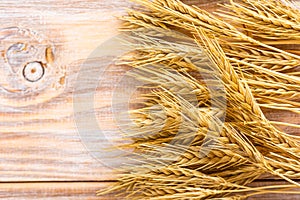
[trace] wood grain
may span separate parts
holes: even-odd
[[[30,83],[23,78],[20,72],[26,62],[40,60],[41,55],[27,56],[14,66],[5,65],[1,69],[1,82],[4,89],[0,91],[0,139],[1,150],[0,155],[0,181],[16,181],[77,180],[108,180],[112,178],[109,170],[103,164],[92,157],[82,143],[74,121],[72,100],[73,96],[74,83],[81,63],[104,41],[117,34],[119,23],[115,16],[124,14],[124,8],[130,6],[129,2],[120,1],[98,1],[94,0],[86,1],[35,1],[22,0],[24,1],[1,1],[1,29],[0,34],[2,38],[3,54],[11,45],[22,42],[27,43],[37,49],[38,53],[46,46],[53,46],[55,50],[54,54],[55,62],[46,69],[47,75],[38,83]],[[27,32],[26,34],[19,34],[17,29],[21,29]],[[12,66],[17,73],[11,73]],[[41,38],[42,42],[37,41],[35,37]],[[97,91],[101,93],[106,91]]]
[[[89,154],[78,133],[74,119],[73,96],[79,70],[81,66],[87,59],[91,60],[95,56],[90,54],[109,39],[118,34],[117,30],[120,25],[116,17],[124,14],[124,10],[132,5],[128,2],[120,0],[112,2],[107,0],[101,1],[92,0],[86,1],[76,0],[60,2],[53,0],[43,1],[35,0],[7,1],[0,2],[1,12],[1,28],[0,32],[2,48],[2,56],[13,44],[27,43],[35,48],[38,53],[34,55],[23,56],[14,66],[6,63],[7,55],[3,56],[0,77],[0,83],[4,89],[0,91],[0,143],[1,147],[0,158],[0,182],[13,181],[86,180],[113,180],[113,173],[109,168]],[[95,99],[95,109],[99,125],[108,132],[107,138],[113,137],[115,126],[112,121],[111,99],[115,85],[122,77],[127,70],[112,67],[106,70],[104,79],[100,86],[96,86]],[[46,62],[43,57],[44,49],[49,46],[53,47],[54,61],[46,69],[46,74],[40,81],[33,83],[26,81],[21,73],[24,66],[27,62],[38,61]],[[80,85],[84,85],[83,95],[90,93],[92,89],[91,85],[98,85],[97,80],[88,80]],[[91,62],[91,71],[96,70],[103,57]],[[107,141],[97,137],[93,140],[100,146]],[[91,111],[86,109],[80,117],[85,118],[86,113]],[[88,101],[84,99],[79,104],[85,105]],[[204,5],[214,6],[206,2]],[[15,61],[13,56],[10,60]]]
[[[126,9],[133,5],[127,1],[121,0],[67,0],[63,1],[55,0],[21,0],[17,1],[1,0],[0,6],[0,126],[0,199],[118,199],[112,196],[100,198],[95,197],[95,191],[108,186],[108,183],[94,181],[106,181],[115,179],[113,170],[91,154],[86,144],[82,142],[82,133],[78,133],[78,125],[76,121],[76,112],[80,111],[79,117],[86,119],[86,130],[95,125],[88,117],[90,112],[95,112],[97,123],[105,133],[105,138],[101,135],[93,135],[89,140],[99,146],[105,146],[108,140],[117,137],[116,129],[111,102],[114,94],[114,89],[125,74],[127,69],[111,66],[106,69],[101,80],[97,79],[82,80],[78,77],[82,65],[96,73],[100,65],[106,64],[103,57],[91,53],[95,50],[103,47],[103,43],[119,33],[120,22],[115,18],[124,14]],[[23,69],[26,64],[34,61],[43,62],[45,73],[38,82],[30,82],[23,77]],[[185,0],[189,4],[197,4],[208,10],[214,10],[217,4],[225,1]],[[270,118],[288,121],[299,122],[299,118],[292,114],[270,113]],[[90,111],[86,105],[92,103],[83,97],[91,93],[95,96],[93,104],[95,109]],[[77,102],[77,106],[74,112],[74,95],[77,91],[82,95]],[[283,195],[276,196],[270,195],[258,199],[282,199]],[[8,52],[13,49],[23,51],[16,57]],[[300,196],[283,197],[290,200],[300,198]],[[295,130],[287,130],[291,133],[296,134]],[[79,83],[81,91],[77,89]]]
[[[38,183],[4,183],[0,184],[0,198],[7,200],[21,199],[26,200],[34,199],[53,200],[65,199],[72,200],[83,200],[81,199],[90,200],[117,200],[121,198],[113,195],[105,195],[98,197],[94,194],[98,191],[111,186],[112,183],[108,182],[44,182],[40,182]],[[248,198],[250,200],[260,199],[261,200],[283,200],[281,199],[290,200],[298,200],[300,195],[290,195],[280,194],[276,194],[262,195],[258,195]],[[256,182],[251,184],[254,187],[258,187],[265,186],[268,184],[265,182]],[[283,184],[283,182],[277,182],[277,184]]]
[[[94,182],[54,182],[50,183],[18,183],[0,184],[0,198],[8,200],[19,199],[46,199],[44,200],[51,199],[59,199],[80,200],[84,199],[89,200],[94,200],[98,199],[103,200],[114,200],[118,199],[113,196],[114,195],[109,195],[98,197],[95,195],[96,191],[100,190],[110,185],[108,183]]]

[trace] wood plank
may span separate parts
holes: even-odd
[[[12,183],[4,184],[0,184],[0,199],[12,200],[21,199],[26,200],[37,199],[50,200],[54,199],[83,200],[81,199],[90,200],[94,200],[98,199],[105,200],[111,200],[118,199],[112,195],[108,195],[100,197],[96,197],[96,191],[100,190],[109,185],[108,183],[96,182],[69,182],[65,183],[57,182],[50,182],[48,183],[18,183],[10,184]]]
[[[106,189],[104,188],[110,187],[111,183],[105,182],[47,182],[42,183],[0,183],[0,199],[13,200],[20,199],[24,200],[39,199],[48,200],[46,199],[62,200],[60,199],[77,200],[81,199],[90,200],[116,200],[121,198],[113,195],[115,194],[106,195],[99,197],[95,196],[96,191]],[[247,199],[252,200],[258,199],[263,200],[283,200],[281,199],[290,200],[299,200],[300,196],[299,194],[290,195],[280,194],[266,194],[262,195],[258,195]],[[266,186],[266,182],[256,182],[252,184],[253,187],[257,187]],[[283,182],[276,182],[273,184],[283,184]]]
[[[2,48],[2,55],[7,54],[8,49],[19,43],[27,43],[33,47],[37,53],[32,56],[25,52],[20,61],[13,57],[8,57],[12,63],[5,63],[3,56],[0,60],[1,64],[0,83],[4,90],[0,90],[0,147],[0,181],[69,180],[92,180],[96,179],[107,180],[112,179],[111,170],[91,156],[82,143],[74,122],[72,96],[73,84],[82,61],[86,59],[92,51],[104,41],[116,34],[120,22],[114,17],[124,14],[124,8],[130,7],[130,3],[120,0],[115,1],[105,0],[100,1],[96,0],[83,1],[79,0],[62,1],[50,0],[46,1],[32,0],[13,1],[5,0],[0,2],[0,36]],[[45,75],[39,82],[31,83],[22,77],[22,69],[27,62],[36,61],[46,62],[42,56],[47,46],[53,47],[54,60],[45,70]]]
[[[0,73],[0,131],[0,182],[32,181],[43,181],[114,180],[114,173],[110,168],[90,154],[78,133],[77,126],[74,118],[73,93],[78,73],[82,63],[89,57],[91,53],[105,41],[117,34],[120,23],[114,16],[125,14],[124,9],[132,6],[127,1],[119,0],[114,1],[106,0],[69,0],[65,1],[49,0],[45,1],[35,0],[24,0],[18,1],[2,0],[0,4],[0,42],[1,46]],[[105,77],[100,84],[92,80],[81,83],[86,86],[82,91],[82,95],[90,93],[92,89],[91,85],[97,84],[95,95],[95,109],[99,126],[107,131],[107,139],[114,138],[116,124],[114,124],[111,108],[111,102],[114,87],[123,76],[127,69],[117,68],[111,66],[105,73]],[[25,79],[22,72],[26,63],[35,61],[47,62],[45,73],[38,82],[31,82]],[[17,57],[7,57],[7,50],[19,48],[18,44],[23,42],[29,44],[25,49],[31,46],[36,54],[32,55],[24,50],[25,55],[21,55],[21,60]],[[197,1],[191,0],[186,3],[193,4],[198,3],[208,9],[214,9],[216,4],[222,1]],[[86,118],[91,111],[84,108],[89,102],[85,99],[81,99],[79,103],[84,111],[80,117]],[[89,139],[94,141],[99,147],[105,144],[108,140],[100,136]],[[97,70],[99,62],[104,61],[100,58],[91,61],[92,71]],[[50,46],[52,50],[53,56],[45,57],[45,51]],[[282,115],[274,115],[276,119],[282,118]],[[292,116],[286,115],[285,121],[289,120]],[[87,120],[86,129],[90,125]]]

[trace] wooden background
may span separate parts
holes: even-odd
[[[44,0],[1,0],[0,5],[0,50],[1,54],[0,63],[0,82],[1,86],[0,91],[0,198],[5,199],[119,199],[113,195],[99,198],[94,195],[96,191],[107,186],[115,179],[113,170],[93,157],[82,142],[75,123],[73,107],[73,92],[80,65],[90,56],[91,52],[105,41],[116,35],[120,23],[115,17],[125,13],[125,9],[133,5],[125,0]],[[108,129],[113,126],[110,107],[114,84],[120,80],[126,69],[118,69],[111,67],[107,70],[105,81],[97,86],[94,105],[99,124]],[[23,69],[27,62],[39,61],[44,63],[45,73],[38,82],[30,82],[24,78]],[[192,4],[197,4],[204,8],[213,10],[220,1],[194,0],[185,2]],[[259,196],[252,199],[300,199],[299,195],[293,195],[285,196],[279,194]],[[15,44],[27,44],[20,52],[20,57],[14,57],[6,52]],[[265,185],[269,183],[280,184],[280,182],[269,178],[258,181],[252,184],[257,186]],[[284,115],[285,121],[291,120],[300,122],[296,115]],[[273,114],[273,118],[282,118],[281,114]],[[83,98],[81,101],[83,110],[86,102]],[[106,140],[96,139],[99,145]],[[82,93],[88,92],[90,88],[86,88]],[[33,75],[38,72],[32,71]]]

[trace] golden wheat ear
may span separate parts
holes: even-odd
[[[206,33],[217,38],[225,53],[234,67],[237,73],[242,72],[245,80],[249,85],[260,106],[266,109],[274,109],[297,113],[300,112],[298,99],[300,95],[299,86],[299,74],[298,67],[300,64],[300,59],[298,55],[287,49],[281,48],[277,45],[273,46],[264,40],[262,41],[252,35],[246,34],[240,31],[239,25],[227,23],[211,14],[194,6],[188,6],[177,0],[156,1],[138,0],[137,2],[145,7],[143,12],[132,10],[129,14],[129,16],[124,18],[127,30],[132,30],[132,25],[137,26],[141,29],[147,29],[155,27],[162,27],[161,24],[157,24],[158,21],[164,24],[165,28],[170,31],[176,27],[176,30],[184,30],[184,33],[191,35],[195,32],[194,26],[203,28]],[[285,6],[281,8],[287,9]]]
[[[227,18],[235,22],[249,34],[269,44],[299,44],[300,34],[299,36],[300,26],[300,12],[290,1],[282,0],[259,0],[261,1],[253,0],[231,0],[230,3],[223,6],[228,9],[219,13],[220,16]]]
[[[237,200],[260,194],[271,193],[299,194],[300,192],[291,190],[300,186],[294,179],[300,179],[300,147],[299,138],[290,136],[273,126],[277,124],[298,127],[294,124],[270,122],[260,108],[266,108],[299,111],[299,105],[295,100],[299,95],[300,90],[298,77],[291,70],[299,64],[299,56],[276,46],[261,36],[251,37],[255,34],[268,34],[252,30],[253,34],[244,34],[246,30],[236,23],[227,23],[211,14],[194,6],[189,6],[178,0],[134,0],[145,7],[140,10],[130,10],[124,18],[126,32],[138,29],[134,37],[138,43],[128,43],[135,50],[118,63],[131,66],[135,71],[129,74],[136,79],[148,83],[145,89],[151,89],[140,97],[144,100],[141,108],[129,111],[137,126],[129,131],[126,136],[131,139],[133,143],[120,147],[133,149],[137,164],[122,166],[120,177],[114,186],[97,194],[115,193],[127,199],[228,199]],[[217,78],[223,85],[226,98],[226,115],[221,129],[209,124],[222,112],[211,105],[208,85],[193,74],[194,71],[209,73],[205,67],[207,63],[211,64]],[[262,6],[258,0],[241,0],[230,4],[239,8],[232,8],[234,15],[238,12],[242,13],[251,6],[265,14],[274,8],[275,0],[268,1]],[[269,173],[289,182],[293,185],[273,186],[253,188],[246,185],[256,180],[264,173]],[[291,11],[289,7],[280,6],[268,18],[275,17],[290,21],[289,16],[295,15],[291,23],[295,23],[298,15],[296,11]],[[245,20],[261,20],[258,24],[267,22],[266,17],[252,15]],[[266,28],[273,28],[275,24],[280,30],[295,31],[290,28],[276,23]],[[194,45],[179,42],[179,38],[191,41]],[[163,112],[149,112],[158,105]],[[193,92],[196,100],[202,103],[197,103],[190,97]],[[163,41],[164,37],[173,37],[171,41]],[[185,35],[178,34],[178,30],[182,31]],[[204,149],[208,154],[199,153]],[[285,16],[282,12],[291,12]],[[163,127],[157,131],[158,125]],[[178,134],[180,129],[184,134]]]

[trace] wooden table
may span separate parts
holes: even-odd
[[[96,197],[94,192],[105,187],[115,179],[113,170],[92,156],[81,140],[81,136],[77,130],[73,102],[74,85],[78,84],[77,77],[80,67],[103,42],[118,34],[117,30],[121,23],[114,17],[125,13],[125,8],[131,7],[131,4],[124,0],[63,0],[1,0],[0,5],[1,24],[0,37],[1,45],[0,106],[0,198],[7,199],[119,199],[112,196]],[[99,124],[108,129],[113,126],[110,108],[113,88],[114,83],[121,79],[127,69],[117,69],[112,67],[107,69],[105,81],[101,84],[90,82],[96,85],[94,106]],[[257,197],[252,199],[300,199],[299,195],[293,195],[285,196],[279,194]],[[208,9],[214,9],[218,1],[192,0],[187,3],[196,3]],[[280,182],[270,179],[264,179],[252,184],[258,186],[270,183],[279,184]],[[296,115],[284,115],[285,120],[299,121]],[[15,57],[7,51],[13,52],[20,51],[20,57]],[[105,141],[104,139],[94,138],[99,145]],[[276,118],[283,118],[279,113],[269,115]],[[82,107],[86,104],[85,99],[81,99]],[[24,72],[24,67],[27,63],[27,68]],[[89,92],[87,88],[82,93]],[[83,112],[82,117],[87,113]]]

